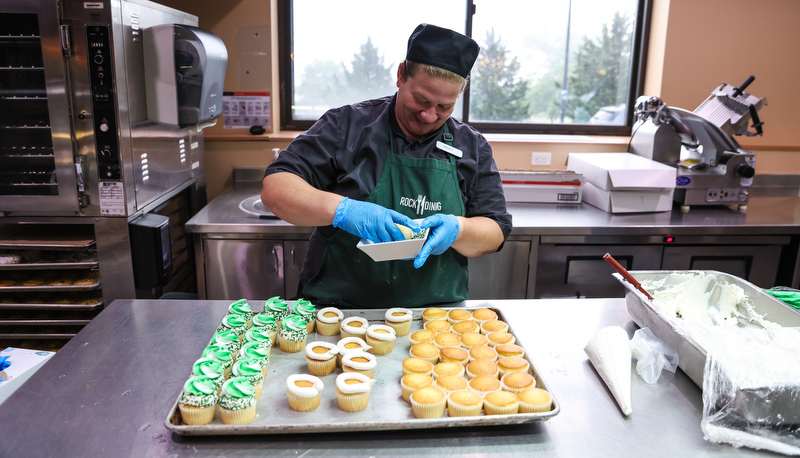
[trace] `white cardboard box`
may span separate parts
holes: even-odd
[[[630,153],[569,153],[568,169],[583,174],[585,181],[583,188],[583,201],[611,213],[656,212],[671,211],[677,174],[676,168]]]
[[[0,372],[0,405],[51,357],[56,353],[54,352],[8,347],[0,352],[0,356],[10,356],[7,361],[11,365],[4,370]]]
[[[638,189],[647,188],[652,189],[675,188],[677,173],[676,168],[630,153],[624,152],[622,153],[570,153],[568,157],[568,169],[582,174],[586,182],[591,183],[603,190]]]
[[[507,202],[545,203],[556,203],[581,204],[581,186],[583,179],[581,175],[573,172],[545,172],[523,171],[501,171],[500,174],[503,186],[504,195]]]

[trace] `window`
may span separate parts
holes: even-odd
[[[442,0],[432,1],[408,0],[401,3],[367,0],[279,0],[280,32],[281,117],[283,130],[305,130],[329,108],[395,93],[397,67],[405,55],[407,38],[419,23],[429,23],[453,29],[472,37],[481,45],[481,52],[470,76],[470,84],[453,115],[484,132],[593,134],[626,135],[630,133],[633,103],[641,92],[643,51],[650,0]]]

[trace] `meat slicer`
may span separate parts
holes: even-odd
[[[759,98],[743,91],[755,78],[751,76],[737,88],[724,83],[712,91],[711,95],[692,112],[683,109],[667,106],[659,97],[643,96],[637,98],[629,152],[678,168],[674,199],[682,205],[682,210],[688,211],[692,205],[736,205],[740,211],[745,211],[749,200],[749,191],[755,172],[755,152],[743,150],[732,136],[737,135],[753,136],[762,134],[762,126],[757,113],[766,103],[766,98]],[[748,123],[752,118],[754,131],[749,130]]]

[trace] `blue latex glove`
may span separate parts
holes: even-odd
[[[424,219],[420,225],[421,229],[431,228],[428,238],[414,261],[415,268],[420,268],[431,254],[436,255],[440,255],[446,251],[455,241],[458,235],[460,227],[456,216],[448,214],[435,214]]]
[[[340,228],[361,238],[377,243],[398,240],[406,240],[400,230],[394,223],[398,223],[406,226],[417,232],[421,230],[419,225],[410,218],[395,211],[376,204],[345,198],[339,204],[336,210],[333,222],[334,227]]]

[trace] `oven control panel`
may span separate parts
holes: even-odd
[[[115,92],[113,76],[110,37],[110,27],[102,25],[87,25],[86,29],[88,66],[90,74],[92,105],[93,105],[94,135],[97,154],[97,168],[100,181],[121,181],[121,165],[118,138],[118,130],[115,103]]]

